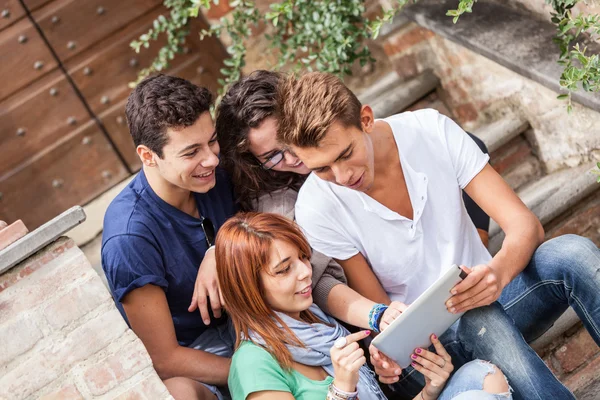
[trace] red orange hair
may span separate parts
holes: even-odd
[[[259,273],[269,267],[270,259],[270,250],[274,240],[282,240],[298,248],[300,254],[310,257],[311,249],[300,229],[291,221],[277,214],[252,212],[238,214],[227,221],[219,230],[216,240],[216,258],[218,277],[226,309],[234,325],[236,333],[236,349],[242,341],[250,339],[250,331],[254,332],[264,340],[266,350],[270,352],[283,368],[291,368],[293,359],[286,345],[303,346],[301,342],[277,315],[275,311],[266,303]],[[306,309],[299,316],[308,323],[323,322]]]

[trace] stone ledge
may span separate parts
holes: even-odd
[[[367,90],[358,95],[358,97],[362,104],[367,104],[371,106],[374,112],[376,118],[383,118],[400,112],[423,97],[423,96],[432,91],[439,85],[439,78],[430,70],[426,70],[421,74],[407,81],[402,81],[396,72],[392,72],[386,75],[379,80]]]
[[[508,142],[515,137],[524,132],[528,129],[529,125],[528,121],[521,116],[515,115],[509,113],[502,118],[489,124],[474,130],[473,134],[483,141],[487,148],[490,154]]]
[[[557,64],[559,49],[552,40],[556,30],[555,26],[549,22],[543,21],[504,5],[490,2],[490,0],[481,0],[476,3],[472,14],[463,14],[457,24],[453,24],[451,17],[446,16],[446,11],[456,8],[457,0],[421,0],[417,3],[405,8],[404,13],[416,23],[521,75],[537,82],[558,93],[560,92],[559,78],[563,68]],[[580,90],[572,94],[573,101],[600,112],[600,93],[593,93]],[[596,43],[586,43],[589,53],[596,54],[600,52],[600,45]]]
[[[560,171],[545,176],[521,190],[517,193],[526,206],[533,211],[544,225],[595,191],[600,189],[600,185],[596,183],[595,176],[590,171],[596,167],[594,163],[575,168]],[[491,221],[489,230],[490,240],[488,248],[493,255],[499,250],[505,235],[495,221]]]
[[[56,217],[7,247],[0,252],[0,274],[4,273],[17,264],[38,251],[55,240],[64,233],[85,220],[86,216],[84,210],[79,206],[75,206]]]

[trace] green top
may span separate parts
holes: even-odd
[[[297,400],[325,400],[329,385],[334,379],[330,376],[322,381],[311,380],[295,370],[287,371],[282,368],[274,357],[263,348],[247,340],[241,344],[234,354],[232,359],[228,381],[228,385],[233,400],[245,400],[251,393],[263,391],[275,391],[290,392]]]

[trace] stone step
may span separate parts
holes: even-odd
[[[396,72],[392,72],[386,75],[365,91],[359,94],[358,97],[362,104],[367,104],[371,106],[374,112],[376,118],[383,118],[397,113],[419,100],[428,93],[434,90],[439,84],[439,78],[430,70],[426,70],[421,74],[407,81],[402,81]]]
[[[541,20],[522,10],[518,10],[509,6],[506,1],[488,0],[480,0],[473,6],[473,12],[462,15],[456,24],[445,14],[448,10],[455,9],[458,2],[454,0],[421,0],[404,8],[403,13],[418,24],[525,77],[533,80],[558,93],[562,91],[559,85],[559,80],[563,67],[556,62],[559,58],[560,50],[553,41],[557,27],[549,21]],[[589,108],[600,111],[600,92],[588,92],[581,90],[572,93],[573,100]],[[585,43],[589,54],[596,54],[600,52],[600,43]]]
[[[529,127],[529,123],[524,117],[508,111],[503,118],[474,130],[472,133],[483,141],[488,149],[489,153],[491,153],[495,151],[515,137],[526,131]]]
[[[577,167],[559,171],[545,176],[538,180],[527,185],[516,193],[530,210],[535,213],[543,225],[545,225],[595,191],[600,190],[600,186],[596,181],[596,176],[591,172],[595,167],[594,162]],[[505,235],[495,221],[491,221],[489,230],[490,240],[488,248],[492,254],[498,253]]]

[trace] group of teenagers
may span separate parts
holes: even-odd
[[[212,97],[208,90],[176,77],[161,74],[144,79],[131,93],[126,106],[127,123],[143,168],[112,202],[105,215],[102,248],[102,264],[117,307],[147,349],[159,375],[175,399],[321,400],[438,399],[574,399],[573,394],[560,382],[528,344],[543,334],[570,305],[596,342],[600,344],[600,249],[589,240],[572,234],[547,240],[540,222],[489,164],[489,155],[453,121],[434,110],[420,110],[377,119],[338,78],[322,72],[290,75],[258,70],[231,86],[211,117]],[[440,337],[432,336],[429,348],[415,348],[410,366],[403,368],[369,344],[372,337],[387,327],[447,269],[456,263],[468,275],[448,293],[447,310],[465,314]],[[493,258],[486,248],[489,217],[497,222],[506,235],[501,248]]]

